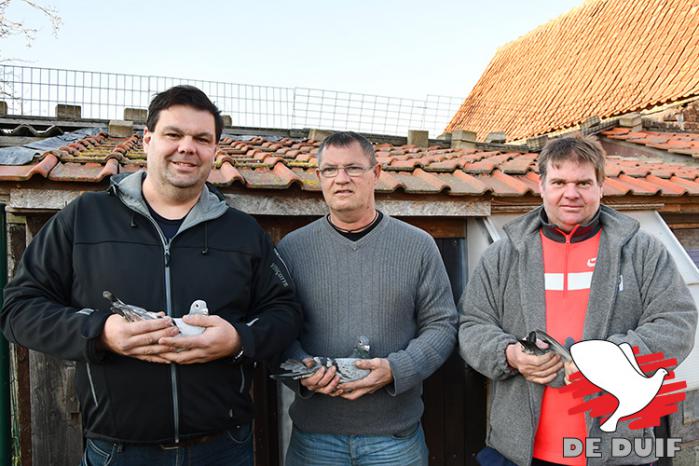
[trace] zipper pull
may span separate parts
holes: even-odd
[[[166,268],[169,267],[171,258],[170,253],[169,243],[164,246],[164,252],[165,264]]]

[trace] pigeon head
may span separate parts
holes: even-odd
[[[208,315],[208,311],[207,304],[205,301],[201,300],[195,300],[191,305],[189,313],[191,314]]]
[[[368,358],[370,350],[369,338],[365,336],[359,336],[356,343],[355,348],[360,357],[364,358]]]

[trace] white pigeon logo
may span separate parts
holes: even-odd
[[[618,407],[600,427],[603,432],[615,432],[620,419],[638,412],[645,408],[653,399],[657,395],[668,372],[663,368],[658,369],[651,377],[647,377],[640,368],[633,353],[631,346],[627,343],[616,344],[603,340],[586,340],[574,344],[570,349],[571,356],[578,369],[588,381],[607,392],[619,401]]]

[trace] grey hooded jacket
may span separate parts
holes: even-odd
[[[529,382],[508,366],[505,356],[506,347],[536,328],[546,328],[543,254],[539,232],[541,221],[540,207],[504,226],[508,237],[490,246],[477,266],[459,303],[460,313],[459,345],[461,354],[466,363],[493,381],[486,443],[519,465],[531,465],[534,438],[538,425],[544,386]],[[584,339],[605,339],[616,343],[627,342],[632,346],[638,346],[641,354],[660,352],[681,362],[692,349],[697,321],[697,311],[691,296],[668,252],[658,240],[639,230],[639,222],[602,205],[600,216],[602,227],[599,250],[591,287],[583,335]],[[610,458],[611,437],[637,438],[653,436],[652,429],[630,430],[625,422],[620,423],[616,432],[610,434],[599,431],[599,418],[593,419],[586,415],[588,437],[600,438],[601,457],[588,459],[588,465],[643,464],[653,460],[632,455],[622,458]]]

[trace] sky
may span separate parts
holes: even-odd
[[[208,1],[150,0],[132,1],[70,0],[38,1],[56,9],[63,21],[57,36],[52,36],[50,22],[37,12],[14,0],[7,12],[8,17],[39,29],[31,46],[27,48],[23,37],[0,38],[0,57],[28,66],[162,76],[272,86],[316,88],[419,99],[429,95],[465,97],[483,72],[498,48],[580,4],[585,0],[398,1],[382,0],[364,1],[315,0],[277,1]]]

